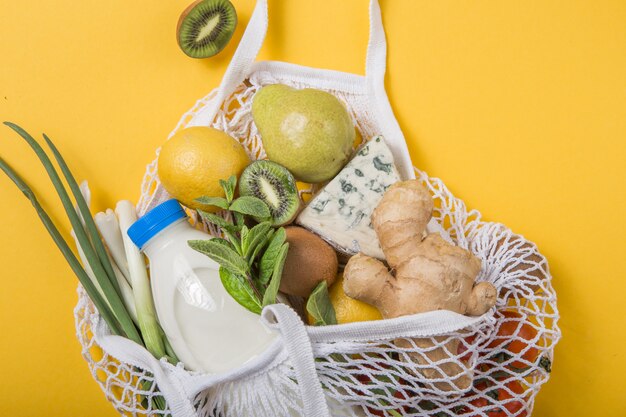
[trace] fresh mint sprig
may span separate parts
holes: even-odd
[[[197,210],[202,219],[217,226],[225,237],[206,240],[192,240],[188,242],[190,247],[207,256],[220,265],[220,278],[227,292],[242,306],[259,315],[264,306],[275,303],[289,246],[284,228],[275,229],[270,225],[271,214],[268,205],[258,198],[251,196],[234,197],[237,179],[234,175],[227,180],[220,180],[220,184],[224,191],[225,197],[201,197],[195,200],[204,205],[214,206],[230,212],[232,221],[201,209]],[[246,226],[249,217],[259,223],[251,227]]]
[[[314,323],[311,324],[318,326],[321,325],[332,325],[337,324],[336,314],[329,296],[327,282],[324,280],[319,283],[312,292],[307,301],[306,308],[307,312],[313,317]]]

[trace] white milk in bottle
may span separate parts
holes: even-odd
[[[194,228],[188,223],[186,214],[176,200],[169,200],[153,208],[128,229],[129,238],[149,257],[152,292],[159,321],[176,355],[190,370],[214,373],[223,372],[242,365],[262,353],[277,335],[264,327],[260,320],[260,316],[251,312],[236,302],[223,287],[219,274],[219,265],[209,258],[187,246],[189,240],[208,240],[211,236]]]

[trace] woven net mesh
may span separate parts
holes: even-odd
[[[560,336],[556,298],[546,260],[532,243],[500,224],[483,222],[478,211],[468,210],[462,200],[455,198],[442,182],[416,169],[417,178],[428,187],[435,201],[434,217],[445,229],[456,244],[473,252],[483,262],[478,281],[490,281],[498,290],[497,306],[476,324],[460,331],[429,337],[419,337],[400,331],[392,337],[357,340],[325,337],[323,331],[310,334],[317,371],[333,416],[484,416],[529,416],[541,385],[548,380],[554,347]],[[194,400],[197,416],[301,416],[302,408],[297,382],[288,354],[283,350],[268,365],[234,381],[214,386],[197,394]],[[121,414],[130,416],[167,415],[169,411],[150,372],[119,361],[103,350],[93,337],[94,325],[100,317],[84,291],[79,287],[79,301],[75,310],[76,327],[83,354],[93,375],[108,399]],[[261,86],[278,82],[300,88],[309,86],[305,81],[294,81],[293,77],[282,78],[266,72],[254,74],[223,103],[212,125],[239,139],[253,160],[265,157],[260,137],[251,117],[251,98]],[[378,134],[364,95],[331,90],[350,110],[361,137],[367,139]],[[141,214],[169,197],[159,184],[156,159],[148,165],[142,185],[138,209]],[[195,116],[215,98],[214,90],[186,113],[172,134],[192,122]],[[217,233],[213,226],[199,224],[194,212],[188,211],[193,223],[213,234]],[[301,192],[305,200],[315,190],[304,185]],[[385,321],[367,323],[375,330],[385,326]]]

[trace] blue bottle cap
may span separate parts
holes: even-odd
[[[188,216],[176,199],[170,199],[156,206],[139,219],[128,228],[127,234],[135,245],[141,249],[150,239],[175,221]]]

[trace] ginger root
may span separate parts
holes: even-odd
[[[481,261],[468,251],[447,242],[437,234],[429,234],[424,237],[426,226],[432,216],[433,202],[428,190],[415,179],[397,183],[390,187],[373,213],[371,219],[387,261],[394,274],[379,260],[360,254],[350,258],[344,272],[344,291],[349,296],[377,307],[384,318],[389,318],[442,309],[450,310],[461,314],[480,315],[488,311],[496,303],[496,289],[491,283],[483,282],[476,284],[475,280],[481,268]],[[410,355],[419,365],[429,365],[439,361],[444,362],[428,367],[420,367],[420,372],[428,379],[452,379],[452,384],[441,381],[433,383],[436,387],[444,391],[459,389],[464,390],[471,386],[471,375],[463,374],[463,368],[452,360],[444,361],[458,352],[459,339],[451,339],[442,344],[445,338],[434,338],[442,345],[435,347],[431,339],[414,339],[413,343],[424,349],[423,354]],[[410,347],[410,341],[405,339],[395,341],[399,347]]]

